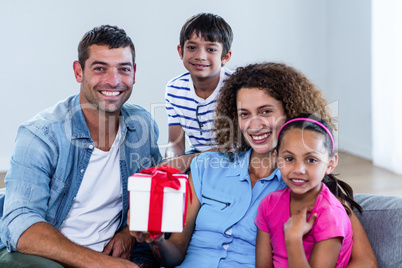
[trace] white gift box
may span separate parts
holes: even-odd
[[[140,173],[136,173],[131,176],[128,181],[130,215],[130,225],[129,227],[130,231],[150,231],[173,232],[183,232],[185,206],[186,190],[187,175],[183,174],[174,174],[173,176],[178,177],[181,186],[179,190],[167,187],[164,188],[162,220],[161,230],[148,230],[149,211],[150,207],[151,189],[152,175]]]

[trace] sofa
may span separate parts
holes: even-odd
[[[368,194],[355,194],[354,197],[355,201],[359,203],[363,209],[362,213],[355,211],[356,214],[365,229],[377,259],[380,268],[402,268],[402,197],[392,196],[387,196]]]
[[[362,213],[355,211],[356,214],[365,229],[377,259],[380,268],[402,268],[402,197],[377,195],[371,194],[355,194],[354,199],[364,208]],[[0,195],[4,194],[6,188],[2,188],[0,191]]]

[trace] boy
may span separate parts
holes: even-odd
[[[180,57],[188,72],[176,77],[167,83],[165,94],[169,128],[169,144],[164,157],[169,158],[165,163],[184,171],[188,170],[192,160],[197,154],[215,148],[213,136],[216,101],[219,92],[227,78],[231,75],[232,71],[221,67],[230,60],[232,52],[230,48],[233,38],[233,33],[231,28],[224,19],[217,15],[206,13],[200,13],[187,20],[180,31],[180,43],[177,48]],[[188,136],[191,144],[194,148],[185,155],[185,133]]]

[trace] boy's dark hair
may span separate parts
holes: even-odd
[[[110,49],[117,48],[124,48],[128,46],[131,48],[133,63],[135,63],[135,48],[133,43],[130,37],[126,33],[123,29],[121,29],[116,26],[103,25],[94,28],[86,33],[81,40],[78,46],[78,60],[83,70],[85,67],[85,63],[89,56],[89,47],[92,45],[104,45],[109,46]]]
[[[334,195],[340,199],[349,216],[351,212],[348,206],[345,205],[345,201],[348,202],[351,208],[356,208],[360,212],[362,212],[362,208],[353,198],[353,190],[350,185],[343,181],[339,179],[332,173],[324,176],[323,181]],[[330,158],[336,153],[332,151],[333,146],[331,138],[326,130],[318,124],[304,120],[300,121],[294,121],[287,124],[282,128],[279,134],[277,144],[277,152],[279,149],[284,133],[291,129],[295,129],[310,130],[323,134],[325,137],[324,145],[328,151]],[[317,121],[326,127],[333,137],[333,127],[324,120],[312,114],[304,113],[291,119],[300,118],[306,118],[311,119]]]
[[[188,19],[183,26],[180,33],[180,46],[183,48],[185,41],[189,40],[194,33],[208,41],[213,42],[218,42],[222,43],[223,47],[222,58],[230,50],[233,39],[233,33],[231,28],[229,24],[220,16],[209,13],[200,13]]]

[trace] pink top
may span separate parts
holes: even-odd
[[[350,221],[345,209],[336,197],[330,191],[325,184],[322,184],[322,190],[318,196],[314,207],[310,215],[317,213],[317,218],[314,223],[311,231],[303,237],[303,244],[307,259],[309,260],[315,243],[321,241],[335,237],[344,237],[342,244],[336,267],[345,267],[349,262],[353,243],[352,238],[353,234]],[[270,234],[271,243],[273,250],[273,261],[274,267],[288,267],[288,262],[286,250],[283,226],[290,216],[290,189],[286,188],[281,190],[270,193],[262,200],[259,206],[257,215],[255,222],[259,229]]]

